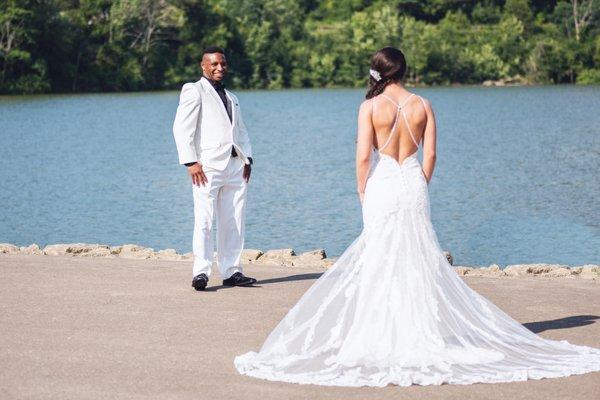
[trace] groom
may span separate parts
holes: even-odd
[[[212,224],[215,214],[217,227],[217,263],[225,286],[250,286],[257,280],[243,275],[240,260],[244,242],[244,215],[247,186],[251,175],[252,152],[247,130],[242,118],[237,97],[223,87],[223,83],[228,67],[223,48],[211,47],[204,50],[200,64],[203,75],[199,81],[183,84],[173,128],[180,163],[186,166],[192,181],[195,219],[193,239],[193,249],[194,257],[192,286],[197,290],[205,290],[210,276],[213,259]]]

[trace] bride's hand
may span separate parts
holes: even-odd
[[[361,205],[363,204],[364,196],[364,192],[360,192],[358,193],[359,197],[359,198]]]
[[[427,185],[429,185],[430,179],[429,180],[423,169],[422,170],[422,174],[425,180]]]

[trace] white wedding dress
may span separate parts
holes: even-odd
[[[564,340],[548,340],[534,334],[465,284],[445,258],[430,220],[428,189],[416,152],[399,163],[394,158],[373,149],[372,163],[363,201],[363,231],[339,258],[308,290],[269,335],[259,352],[250,352],[234,358],[239,373],[268,380],[332,386],[359,386],[469,384],[480,382],[504,382],[567,376],[600,370],[600,349],[571,344]],[[402,114],[408,132],[418,148],[402,105],[397,105],[396,123]],[[397,131],[395,122],[389,138]]]

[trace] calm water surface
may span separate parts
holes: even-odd
[[[456,264],[475,265],[545,262],[576,264],[600,262],[600,88],[563,86],[524,88],[435,88],[414,90],[432,101],[438,119],[438,162],[430,190],[433,223],[442,246],[454,254]],[[174,248],[182,252],[190,251],[193,219],[191,187],[184,167],[179,166],[171,128],[178,100],[178,92],[160,93],[0,97],[0,241],[19,245],[82,242],[111,244],[136,243],[157,249]],[[292,247],[299,251],[323,247],[331,257],[339,255],[361,231],[360,207],[355,192],[354,157],[356,114],[364,92],[359,90],[239,91],[242,110],[253,141],[255,164],[248,200],[246,247],[262,249]]]

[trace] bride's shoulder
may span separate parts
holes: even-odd
[[[426,115],[432,111],[432,106],[430,101],[426,98],[419,95],[415,93],[414,92],[410,104],[414,104],[413,105],[413,109],[416,110],[418,113],[420,108],[423,112],[424,111]],[[420,107],[414,108],[414,106],[420,103],[422,107]]]
[[[372,120],[373,114],[372,99],[366,99],[360,104],[358,112],[358,116],[359,124],[367,124],[371,122]]]
[[[372,98],[368,99],[367,99],[362,102],[359,107],[359,113],[363,114],[364,113],[370,113],[372,112],[373,104],[375,97]]]
[[[422,96],[418,95],[417,95],[421,102],[426,105],[426,106],[431,107],[431,103],[430,100]]]

